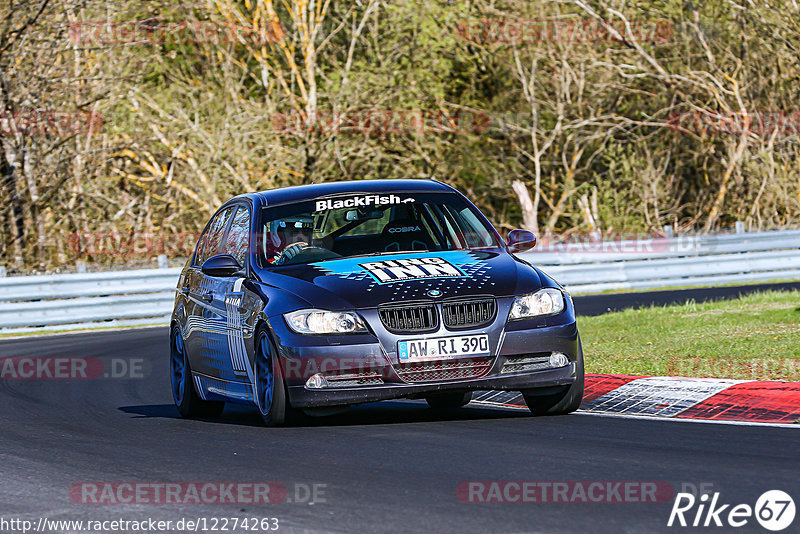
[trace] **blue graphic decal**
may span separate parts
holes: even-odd
[[[382,300],[388,302],[430,298],[438,295],[429,295],[427,291],[438,291],[442,294],[454,291],[465,291],[470,292],[483,291],[490,293],[495,291],[496,282],[490,277],[491,262],[486,259],[497,256],[481,251],[443,251],[445,252],[404,253],[329,260],[310,264],[321,274],[352,282],[364,282],[364,291],[368,294],[380,288],[390,288],[394,290],[390,296]],[[426,258],[426,257],[441,258],[457,269],[463,276],[421,278],[417,279],[406,279],[407,283],[382,282],[360,265],[376,262],[374,261]]]
[[[443,252],[394,254],[382,256],[375,256],[372,260],[368,257],[349,258],[312,263],[313,266],[321,270],[327,275],[337,275],[345,279],[358,280],[371,280],[380,284],[386,284],[396,282],[427,279],[454,278],[464,278],[469,277],[468,272],[473,270],[478,260],[467,251],[447,251]]]

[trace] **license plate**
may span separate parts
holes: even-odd
[[[484,334],[478,335],[471,335],[435,338],[406,340],[398,342],[398,357],[400,361],[415,361],[454,358],[464,356],[489,355],[489,344],[488,335]]]

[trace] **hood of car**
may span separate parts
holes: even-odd
[[[539,289],[543,284],[537,270],[501,249],[387,254],[328,260],[309,264],[275,267],[263,272],[262,281],[293,293],[313,306],[326,309],[369,308],[388,303],[489,295],[498,297],[515,295]]]

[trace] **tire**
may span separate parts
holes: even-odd
[[[472,397],[472,392],[446,392],[430,395],[425,397],[426,401],[431,408],[438,409],[456,408],[463,407],[471,401]]]
[[[576,375],[576,379],[574,383],[560,392],[544,395],[536,394],[536,390],[521,391],[529,409],[533,415],[564,415],[576,411],[580,406],[582,401],[584,390],[584,360],[582,350],[582,346],[579,339]]]
[[[282,371],[278,360],[276,350],[265,328],[261,328],[257,331],[254,362],[255,385],[254,392],[255,402],[262,420],[265,426],[281,426],[288,422],[293,422],[295,418],[295,411],[290,406]]]
[[[198,395],[194,387],[194,383],[191,377],[191,370],[184,341],[179,327],[175,325],[172,330],[170,338],[170,375],[174,402],[182,418],[192,418],[196,417],[207,418],[212,418],[220,416],[226,403],[217,401],[205,401]]]

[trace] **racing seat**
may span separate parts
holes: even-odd
[[[405,219],[398,219],[387,224],[383,229],[381,235],[381,239],[385,252],[409,251],[422,250],[433,250],[432,240],[429,234],[419,220]]]

